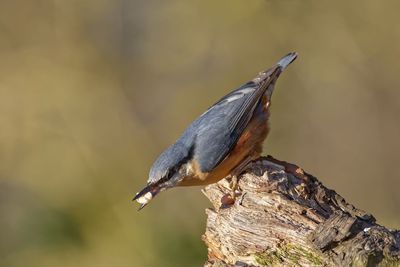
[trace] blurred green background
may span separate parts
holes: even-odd
[[[281,78],[274,95],[271,121],[272,131],[265,145],[265,153],[300,165],[357,206],[374,214],[380,224],[400,229],[400,176],[397,169],[400,159],[400,76],[400,29],[398,13],[399,1],[353,1],[235,0],[157,1],[117,0],[21,1],[1,0],[0,8],[0,266],[171,266],[201,266],[206,258],[206,248],[200,239],[205,227],[204,209],[210,205],[198,188],[175,189],[162,194],[139,214],[130,199],[145,183],[150,166],[159,153],[177,138],[189,123],[220,97],[249,79],[288,52],[297,51],[300,56]]]

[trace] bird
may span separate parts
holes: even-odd
[[[286,55],[270,68],[261,72],[253,79],[227,94],[209,108],[186,128],[181,136],[161,154],[153,164],[150,170],[147,185],[132,198],[140,204],[139,211],[145,206],[157,195],[163,191],[174,187],[197,186],[203,186],[215,183],[226,177],[230,180],[231,197],[234,199],[238,183],[238,177],[250,162],[260,157],[262,152],[262,145],[270,130],[268,121],[270,113],[271,97],[277,80],[280,75],[297,57],[297,52],[291,52]]]

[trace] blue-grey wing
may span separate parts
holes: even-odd
[[[234,147],[253,115],[255,109],[266,89],[264,84],[250,82],[228,94],[212,106],[194,122],[189,128],[189,132],[196,131],[194,153],[194,157],[199,164],[202,172],[209,172],[215,168],[220,163],[221,163]]]

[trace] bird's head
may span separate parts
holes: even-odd
[[[164,151],[154,163],[150,171],[146,187],[136,194],[136,196],[132,199],[141,204],[139,210],[149,203],[156,195],[165,190],[176,186],[186,177],[186,163],[189,159],[190,155],[190,150],[180,142],[174,144]]]

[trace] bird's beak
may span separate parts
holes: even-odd
[[[136,200],[140,205],[139,209],[138,210],[138,211],[145,207],[148,203],[152,200],[153,196],[152,192],[149,192],[145,193],[145,194],[141,196],[136,198],[136,197],[132,200]],[[137,196],[139,195],[138,193]]]
[[[146,202],[145,204],[141,204],[138,209],[138,211],[139,211],[144,208],[147,204]]]
[[[153,198],[161,192],[169,188],[173,187],[183,179],[183,178],[178,172],[167,181],[165,181],[157,183],[150,185],[148,185],[139,192],[137,193],[133,199],[133,201],[139,202],[140,206],[138,210],[139,210],[143,209]]]
[[[139,209],[137,210],[140,210],[146,206],[160,191],[158,188],[159,187],[151,186],[146,186],[146,187],[136,194],[132,201],[134,201],[138,202],[140,205]]]

